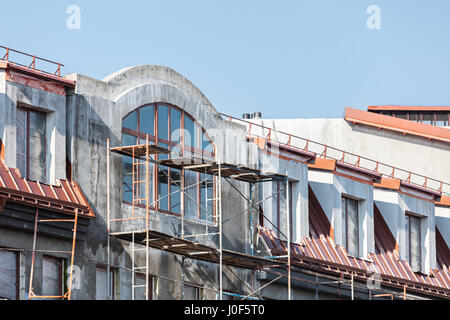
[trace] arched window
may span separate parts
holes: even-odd
[[[170,149],[170,154],[162,154],[155,156],[156,160],[165,159],[169,157],[193,157],[214,158],[214,147],[210,139],[200,124],[180,108],[166,103],[155,103],[140,107],[124,117],[122,124],[122,145],[145,144],[148,135],[149,142]],[[214,184],[213,176],[187,170],[183,173],[178,169],[151,165],[150,172],[150,203],[157,201],[152,207],[153,210],[171,214],[180,215],[181,196],[184,196],[185,210],[185,218],[198,219],[212,222],[214,213]],[[133,203],[133,167],[131,157],[123,156],[123,203]],[[144,185],[135,184],[135,199],[145,199],[145,189]],[[135,180],[142,181],[145,177],[144,166],[134,166]],[[183,185],[186,189],[186,195],[179,190]]]

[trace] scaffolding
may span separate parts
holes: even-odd
[[[72,287],[74,268],[74,261],[76,241],[77,230],[78,220],[78,209],[75,209],[75,214],[74,219],[39,219],[39,210],[37,207],[35,210],[35,217],[33,237],[32,259],[31,266],[29,284],[28,300],[37,299],[64,299],[71,300]],[[43,223],[46,222],[73,222],[73,226],[72,233],[73,231],[72,244],[71,251],[58,251],[58,253],[70,253],[69,277],[69,281],[67,291],[62,295],[38,295],[34,293],[33,288],[33,281],[35,262],[35,256],[37,251],[36,246],[37,241],[38,225],[39,222]],[[51,252],[56,252],[49,250],[40,250],[38,251]]]
[[[343,274],[339,277],[306,270],[300,266],[293,265],[291,259],[291,250],[287,249],[286,255],[261,257],[254,254],[254,238],[253,217],[255,212],[261,214],[259,204],[270,199],[281,192],[286,192],[286,235],[264,215],[261,216],[285,237],[287,244],[291,244],[289,181],[288,174],[264,173],[258,170],[221,162],[216,154],[215,160],[191,157],[168,158],[155,161],[154,156],[158,154],[169,154],[170,150],[149,143],[148,135],[145,144],[116,147],[111,148],[107,139],[107,229],[108,233],[107,252],[107,265],[108,279],[111,271],[111,250],[110,239],[115,238],[129,242],[131,246],[132,300],[136,297],[135,292],[136,288],[145,288],[145,300],[149,299],[149,280],[150,274],[149,265],[149,249],[151,248],[177,254],[182,256],[182,297],[184,293],[184,259],[188,258],[219,264],[219,286],[216,296],[222,301],[224,294],[243,299],[254,299],[257,292],[283,278],[287,278],[287,299],[292,300],[292,279],[314,285],[317,300],[320,286],[335,284],[338,288],[342,285],[350,287],[352,301],[354,297],[354,290],[363,286],[357,284],[352,274],[346,280]],[[150,224],[150,216],[153,206],[169,195],[165,195],[150,202],[150,165],[161,166],[181,170],[181,177],[188,170],[214,176],[213,182],[215,185],[213,198],[205,201],[215,201],[214,220],[218,232],[209,232],[209,223],[203,223],[207,232],[199,234],[185,234],[185,197],[189,198],[208,214],[207,209],[188,195],[187,190],[191,187],[206,182],[202,181],[186,186],[183,178],[176,191],[185,196],[180,196],[180,215],[175,217],[181,219],[181,234],[177,237],[154,230]],[[110,206],[110,162],[111,153],[132,157],[132,190],[131,217],[111,217]],[[249,212],[250,224],[250,255],[223,248],[223,224],[246,212]],[[245,200],[249,206],[223,221],[222,210],[222,186],[223,180],[233,187]],[[256,289],[240,278],[230,267],[244,268],[254,271],[259,270],[278,276]],[[252,197],[252,188],[256,183],[278,181],[285,183],[285,188],[255,203]],[[246,295],[232,294],[223,290],[223,282],[224,266],[251,291]],[[137,220],[144,220],[144,226],[130,225],[132,230],[112,230],[112,224],[119,222],[131,222]],[[381,289],[378,295],[368,289],[369,299],[388,296],[392,299],[400,296],[397,292]],[[214,235],[219,237],[218,246],[210,246],[193,239]],[[246,197],[230,180],[250,183],[250,196]],[[315,276],[317,281],[313,282],[291,275],[296,268],[300,272]],[[136,255],[137,251],[145,251],[145,266],[136,266]],[[135,280],[136,274],[145,271],[145,284],[137,285]],[[145,215],[139,215],[137,208],[145,208]],[[142,197],[141,185],[145,185],[145,197]],[[108,281],[108,292],[110,293],[112,284]],[[406,301],[406,285],[402,297]],[[162,171],[174,183],[170,175]],[[143,180],[141,172],[145,172]],[[418,297],[408,296],[413,299]]]
[[[259,257],[254,255],[254,239],[253,216],[258,204],[271,198],[275,193],[254,205],[252,201],[252,186],[258,183],[273,181],[281,181],[286,183],[286,196],[289,191],[287,174],[264,173],[259,170],[222,162],[216,155],[214,160],[194,157],[184,157],[155,160],[153,155],[160,154],[170,154],[169,150],[149,143],[148,135],[145,144],[110,148],[108,138],[107,145],[107,229],[108,233],[107,258],[108,280],[111,267],[111,250],[110,239],[113,237],[130,242],[131,246],[132,274],[132,299],[135,299],[135,289],[140,287],[145,288],[145,298],[149,299],[149,247],[167,251],[187,257],[219,264],[219,299],[223,300],[223,267],[236,267],[254,270],[264,268],[285,266],[288,276],[288,299],[291,299],[290,274],[290,252],[286,261],[280,261],[281,257]],[[208,214],[208,210],[189,195],[187,189],[205,181],[186,186],[182,183],[175,192],[182,193],[180,204],[181,234],[178,238],[151,229],[150,222],[150,213],[151,207],[161,201],[167,194],[150,203],[150,165],[161,166],[178,169],[183,177],[186,170],[197,172],[213,176],[214,192],[213,198],[205,200],[206,204],[210,201],[215,201],[215,214],[211,215],[219,232],[210,232],[208,223],[204,223],[206,232],[201,234],[185,235],[185,197],[187,197]],[[110,153],[115,153],[131,157],[132,167],[132,188],[131,217],[111,218],[110,205]],[[223,224],[246,212],[250,212],[250,223],[251,255],[223,249]],[[249,203],[248,207],[224,221],[222,211],[222,181],[226,181]],[[130,222],[134,220],[145,220],[143,228],[138,225],[131,230],[112,230],[112,224],[119,222]],[[190,239],[210,236],[217,235],[219,239],[217,248],[205,245]],[[248,198],[229,181],[234,180],[250,183],[250,198]],[[145,266],[136,266],[136,252],[140,250],[145,250],[146,255]],[[135,275],[145,270],[146,285],[135,285]],[[286,213],[287,219],[287,230],[290,230],[290,213],[288,204]],[[145,208],[145,215],[137,215],[136,207]],[[169,175],[162,171],[172,183],[178,184]],[[142,197],[142,185],[145,185],[145,197]],[[290,242],[290,232],[286,232],[288,241]],[[108,282],[108,292],[111,292],[110,286]],[[146,174],[142,179],[142,172]]]

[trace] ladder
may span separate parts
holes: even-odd
[[[135,155],[135,146],[132,147],[132,215],[135,219],[135,210],[136,206],[140,207],[145,206],[146,215],[145,216],[145,247],[135,245],[135,232],[132,232],[132,300],[135,300],[136,296],[136,289],[141,288],[145,288],[145,300],[150,300],[149,288],[150,288],[149,284],[150,278],[149,271],[149,220],[150,194],[150,164],[149,141],[148,135],[147,135],[145,147],[146,150],[145,155],[145,160],[143,161]],[[145,266],[141,267],[136,266],[136,252],[145,250]],[[136,273],[141,273],[145,271],[145,284],[136,284]],[[143,189],[145,191],[145,195],[143,198],[142,193]],[[142,173],[145,173],[145,177],[141,177]]]

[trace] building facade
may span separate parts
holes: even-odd
[[[347,108],[343,119],[238,119],[220,114],[198,88],[174,70],[159,66],[141,66],[123,69],[100,81],[77,73],[61,76],[18,65],[4,57],[0,64],[0,298],[10,299],[299,299],[448,299],[450,295],[450,183],[450,174],[446,161],[450,156],[450,130],[435,126],[450,109],[441,110],[433,125],[404,117]]]

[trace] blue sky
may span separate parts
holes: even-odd
[[[156,64],[171,67],[192,81],[209,99],[220,112],[240,116],[244,112],[261,111],[266,118],[297,118],[341,117],[345,106],[364,109],[369,105],[391,104],[408,105],[450,105],[450,1],[354,0],[265,1],[261,0],[191,0],[129,1],[118,3],[111,1],[40,1],[9,1],[2,4],[2,29],[0,44],[64,63],[64,73],[76,72],[100,79],[124,67],[143,64]],[[72,4],[81,7],[81,30],[70,30],[66,27],[67,7]],[[377,5],[381,11],[381,30],[369,30],[365,24],[369,16],[366,12],[368,5]]]

